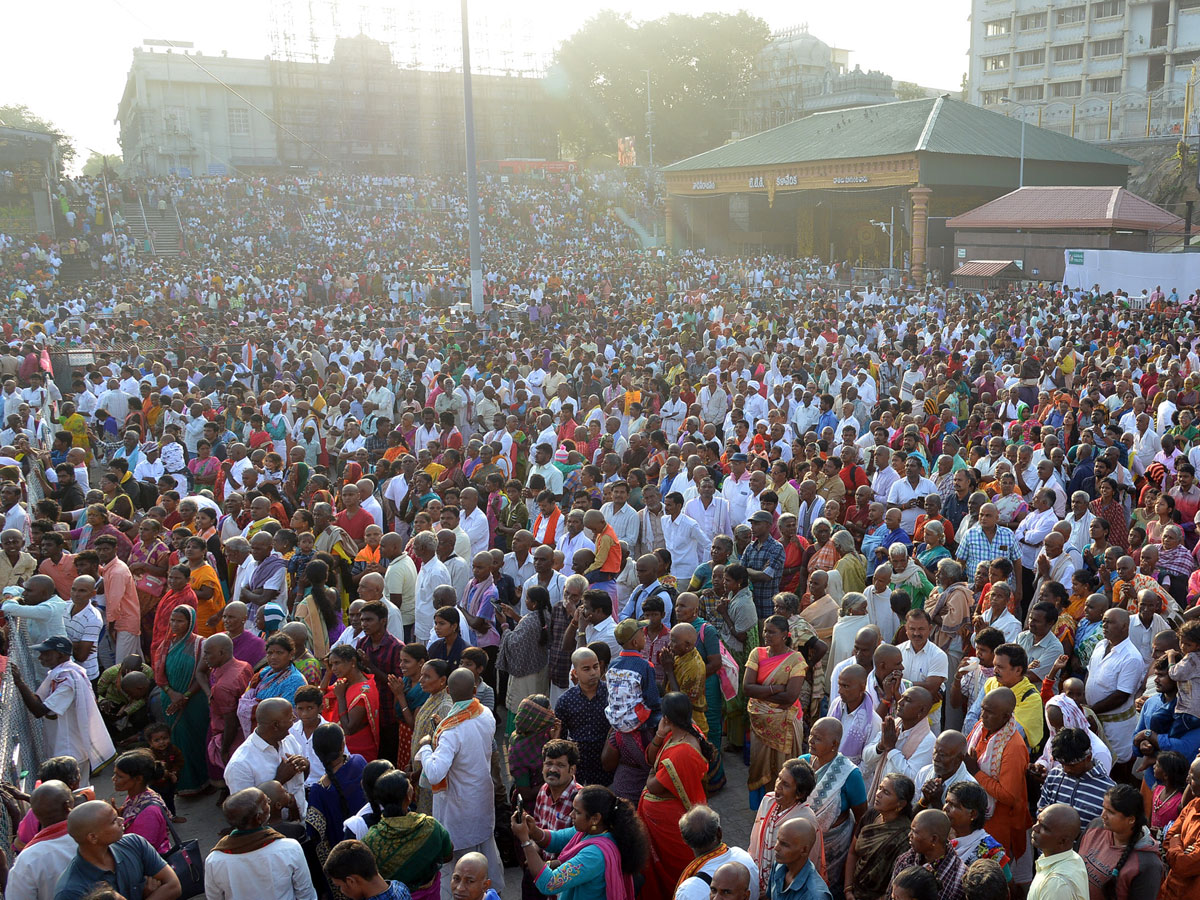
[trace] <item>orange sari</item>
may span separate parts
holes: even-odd
[[[651,861],[646,870],[646,882],[639,897],[648,900],[671,900],[680,875],[695,856],[683,840],[679,828],[679,818],[694,806],[706,802],[704,779],[708,771],[708,763],[700,752],[684,740],[666,743],[659,753],[655,764],[654,773],[660,784],[671,793],[664,796],[643,791],[638,807],[638,813],[647,826],[651,847]]]
[[[206,564],[198,568],[191,570],[189,582],[194,591],[198,591],[201,587],[208,586],[213,588],[213,595],[208,601],[198,601],[196,631],[199,636],[206,638],[221,630],[221,624],[219,620],[215,625],[209,626],[206,621],[212,616],[221,612],[226,604],[222,588],[216,571],[210,565]]]

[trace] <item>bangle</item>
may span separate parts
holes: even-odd
[[[519,845],[523,848],[531,846],[537,846],[536,841],[529,839],[523,842]]]

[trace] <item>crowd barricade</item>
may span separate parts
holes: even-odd
[[[33,791],[41,764],[47,757],[41,721],[30,713],[21,698],[13,678],[11,667],[16,664],[31,686],[35,676],[35,659],[30,647],[27,624],[11,619],[9,623],[10,645],[8,664],[0,681],[0,781],[26,793]],[[0,848],[11,864],[12,858],[12,846],[18,823],[11,821],[6,805],[0,804]]]

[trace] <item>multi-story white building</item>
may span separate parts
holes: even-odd
[[[969,96],[971,103],[988,107],[1011,106],[1013,114],[1040,125],[1092,140],[1176,132],[1183,128],[1185,89],[1200,51],[1200,0],[972,0]]]

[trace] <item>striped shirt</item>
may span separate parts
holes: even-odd
[[[1090,770],[1079,777],[1073,777],[1066,774],[1061,767],[1057,767],[1048,774],[1043,785],[1038,803],[1039,812],[1054,803],[1064,803],[1073,807],[1078,811],[1081,821],[1087,822],[1099,816],[1101,812],[1105,793],[1114,786],[1114,781],[1104,771],[1100,765],[1096,763]]]

